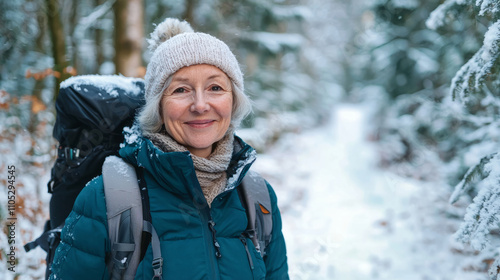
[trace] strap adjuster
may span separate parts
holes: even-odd
[[[152,267],[154,272],[153,280],[158,279],[162,280],[162,274],[163,258],[162,257],[154,259],[152,263]]]

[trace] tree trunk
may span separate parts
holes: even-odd
[[[105,62],[104,50],[103,45],[104,35],[104,31],[99,26],[94,29],[95,31],[95,42],[96,62],[95,73],[99,73],[101,65]],[[103,0],[95,0],[94,3],[95,7],[97,7],[103,3]]]
[[[36,46],[35,50],[40,53],[45,53],[44,41],[45,37],[46,24],[44,15],[38,11],[37,16],[37,21],[39,28],[39,32],[36,38],[35,42],[35,46]],[[35,85],[33,89],[31,101],[32,103],[36,100],[42,101],[41,94],[44,87],[44,79],[39,79],[35,81]],[[31,135],[34,135],[38,123],[37,120],[35,110],[32,109],[30,112],[30,120],[29,124],[27,128]],[[32,153],[34,149],[32,145]]]
[[[63,26],[61,22],[59,4],[57,0],[45,0],[47,11],[47,16],[48,26],[51,38],[52,50],[54,61],[54,71],[56,71],[60,74],[56,74],[56,83],[54,97],[54,101],[56,100],[59,90],[60,84],[68,75],[64,73],[64,69],[65,69],[67,65],[66,56],[66,50]]]
[[[142,42],[144,34],[143,29],[143,17],[144,9],[142,0],[117,0],[114,5],[115,25],[114,35],[115,51],[115,65],[117,74],[134,77],[139,76],[140,68],[142,65]]]
[[[187,0],[186,6],[186,10],[184,15],[184,19],[188,22],[189,22],[191,26],[195,29],[194,14],[194,10],[196,6],[198,1],[196,0]]]
[[[44,43],[45,39],[46,23],[44,15],[39,11],[37,14],[37,21],[39,28],[39,32],[36,38],[35,43],[36,47],[36,51],[40,53],[45,53],[45,48]],[[32,95],[40,100],[42,99],[41,96],[42,91],[44,87],[44,79],[39,79],[37,80],[36,80]],[[29,131],[32,132],[32,130]]]
[[[75,70],[76,68],[77,73],[84,73],[84,72],[79,62],[80,62],[79,52],[78,47],[79,42],[76,41],[78,40],[72,40],[71,45],[72,43],[72,66]],[[79,2],[77,1],[72,1],[71,4],[71,16],[70,20],[71,28],[71,32],[73,32],[78,24],[79,17],[78,12],[79,6]]]

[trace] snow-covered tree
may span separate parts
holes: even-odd
[[[365,76],[360,80],[382,86],[388,94],[391,99],[403,94],[414,93],[424,89],[435,88],[447,82],[441,73],[440,65],[448,58],[443,47],[444,43],[437,32],[428,29],[425,25],[425,20],[432,9],[437,6],[436,1],[426,0],[422,1],[402,0],[375,0],[371,9],[372,17],[375,17],[373,28],[367,32],[364,50],[370,54],[369,62],[365,71]]]
[[[439,5],[434,1],[420,1],[417,6],[415,1],[398,1],[378,1],[374,9],[379,20],[374,29],[376,35],[370,45],[373,64],[370,82],[381,86],[394,100],[382,105],[380,125],[375,133],[379,139],[382,164],[396,170],[399,173],[421,179],[446,179],[452,184],[457,184],[470,166],[481,159],[477,151],[481,148],[485,150],[493,148],[493,143],[484,141],[478,146],[481,136],[474,132],[483,124],[484,118],[480,118],[484,105],[462,107],[448,95],[450,82],[460,68],[481,46],[486,29],[470,15],[462,15],[459,19],[432,29],[427,26],[436,25],[435,14],[429,18],[429,14]],[[459,17],[458,12],[447,16]],[[465,11],[469,6],[461,6]]]
[[[466,211],[465,220],[455,236],[464,243],[470,243],[474,249],[482,250],[490,246],[489,238],[491,231],[498,229],[499,224],[500,206],[499,198],[500,192],[500,158],[497,153],[500,133],[499,126],[500,99],[498,90],[500,83],[500,1],[493,1],[447,0],[432,12],[426,24],[429,28],[437,30],[458,24],[457,17],[467,17],[476,19],[475,31],[484,33],[482,44],[477,50],[458,71],[451,82],[451,95],[453,99],[462,102],[464,110],[462,118],[468,122],[468,135],[463,138],[469,140],[462,153],[463,157],[467,156],[475,158],[477,164],[473,165],[457,185],[450,199],[451,203],[457,202],[462,194],[467,194],[474,199]],[[490,267],[489,274],[491,279],[500,279],[500,265],[497,252],[497,261]]]
[[[444,40],[437,32],[426,28],[425,21],[429,14],[438,4],[433,1],[419,1],[382,0],[374,2],[371,12],[373,27],[366,32],[364,50],[367,55],[359,80],[366,86],[367,98],[377,93],[384,97],[379,103],[380,109],[373,134],[379,142],[382,165],[394,169],[400,174],[421,179],[430,179],[436,177],[442,161],[449,161],[460,146],[453,138],[445,139],[450,133],[459,128],[455,114],[448,105],[448,101],[444,98],[446,93],[445,87],[454,72],[450,69],[457,69],[460,65],[456,58],[456,53],[460,53],[459,44]],[[442,140],[447,140],[446,145]]]

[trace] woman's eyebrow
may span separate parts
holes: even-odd
[[[175,77],[172,79],[172,83],[174,81],[182,82],[186,82],[189,81],[189,78]]]
[[[223,76],[220,74],[216,74],[212,75],[207,78],[208,80],[211,79],[217,78]]]

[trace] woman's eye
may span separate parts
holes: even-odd
[[[220,91],[223,89],[219,86],[212,86],[211,89],[213,91]]]
[[[183,88],[178,88],[173,91],[175,93],[184,93],[187,91]]]

